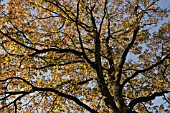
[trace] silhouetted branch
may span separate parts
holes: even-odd
[[[143,103],[141,103],[147,112],[150,113],[147,108],[145,104]]]
[[[5,108],[6,107],[10,106],[11,104],[15,104],[16,102],[16,101],[20,100],[23,96],[27,95],[36,91],[52,92],[60,96],[68,99],[73,101],[79,105],[83,107],[89,111],[93,113],[98,113],[98,112],[92,109],[88,106],[82,102],[77,98],[68,94],[67,94],[60,92],[57,90],[53,88],[41,88],[33,86],[33,84],[32,84],[23,78],[19,77],[10,77],[4,80],[0,80],[0,82],[6,82],[7,80],[16,79],[22,80],[24,82],[32,87],[33,88],[29,91],[6,91],[2,93],[0,93],[0,95],[4,95],[6,94],[11,95],[7,97],[10,97],[12,95],[17,95],[22,94],[16,98],[16,99],[5,106],[1,107],[0,110]],[[92,79],[87,79],[87,80],[79,82],[78,85],[81,85],[86,83],[90,81],[91,80],[93,79],[91,78]],[[2,99],[4,99],[8,98],[6,97],[4,98]],[[16,106],[15,107],[16,109]]]
[[[52,3],[50,4],[57,6],[55,7],[59,8],[59,10],[65,14],[69,20],[76,23],[76,18],[75,20],[76,16],[74,15],[75,14],[71,12],[69,11],[71,10],[67,10],[63,5],[58,2],[55,3],[49,0],[44,0],[47,2]],[[83,27],[83,29],[88,32],[92,32],[91,28],[93,27],[89,26],[86,24],[80,21],[78,21],[78,23],[82,29]],[[40,7],[51,12],[55,13],[57,13],[50,10],[48,8]],[[66,12],[69,12],[71,13],[73,17],[72,17]],[[64,8],[65,9],[62,8],[63,6]]]
[[[36,51],[33,53],[27,55],[29,56],[33,56],[44,53],[53,51],[59,53],[69,53],[69,52],[74,54],[78,56],[84,55],[83,54],[83,53],[73,49],[63,49],[51,48],[39,50],[26,45],[21,42],[18,41],[13,38],[7,34],[2,32],[1,30],[0,33],[7,37],[12,41],[18,44],[19,45],[20,45],[28,49]],[[25,55],[18,55],[22,57]],[[11,55],[13,55],[12,53]]]
[[[87,83],[88,83],[88,82],[93,80],[93,78],[90,78],[88,79],[74,83],[72,84],[77,85],[83,85]],[[67,81],[62,82],[56,86],[56,87],[60,86],[71,83],[75,80],[73,80],[72,79]]]
[[[140,97],[132,100],[129,104],[130,109],[132,110],[133,108],[137,103],[146,102],[153,100],[157,97],[159,96],[163,96],[165,93],[169,93],[170,91],[164,91],[160,92],[156,92],[153,94],[149,96],[144,97]]]
[[[15,101],[14,104],[15,109],[14,113],[17,113],[17,105]]]
[[[84,59],[94,68],[95,68],[95,66],[93,62],[88,58],[85,52],[84,45],[83,47],[83,42],[81,37],[81,33],[79,29],[79,23],[78,25],[79,21],[79,7],[80,1],[78,1],[77,6],[77,11],[76,22],[76,26],[78,34],[78,36],[80,44],[83,54]]]
[[[84,84],[89,82],[89,81],[93,80],[93,78],[89,78],[89,79],[82,81],[78,82],[77,85],[84,85]]]
[[[22,46],[28,49],[32,50],[37,51],[37,49],[31,47],[24,44],[23,43],[16,40],[10,36],[6,33],[5,33],[0,30],[0,33],[5,36],[9,38],[9,39],[17,44]]]
[[[119,72],[117,76],[118,77],[117,82],[119,83],[121,79],[122,72],[123,70],[122,71],[123,67],[123,66],[125,62],[127,55],[129,51],[133,45],[136,39],[137,34],[140,28],[140,26],[137,26],[135,30],[134,29],[133,37],[131,41],[128,45],[123,53],[121,58],[121,62],[119,66]]]
[[[0,80],[0,82],[6,82],[6,81],[14,79],[21,80],[32,87],[33,88],[34,87],[30,82],[23,78],[19,77],[9,77],[3,80]]]
[[[165,80],[166,82],[170,83],[170,80],[167,79],[169,78],[167,78],[165,73],[168,68],[169,66],[170,68],[170,65],[165,65],[165,69],[163,71],[161,68],[161,74]]]
[[[169,59],[170,54],[166,55],[163,59],[156,63],[147,68],[144,68],[146,69],[136,71],[133,75],[127,78],[122,84],[122,86],[123,86],[129,81],[135,77],[140,73],[143,73],[152,69],[155,67],[156,67],[161,64],[167,59]]]
[[[30,94],[26,92],[22,93],[19,94],[23,94],[19,96],[14,100],[6,105],[1,107],[0,110],[1,110],[8,107],[13,104],[17,102],[16,101],[20,100],[21,98],[27,94]],[[11,95],[12,95],[12,94],[11,93]]]
[[[73,101],[79,105],[83,107],[89,111],[93,113],[99,113],[93,109],[92,109],[88,106],[82,102],[77,98],[73,96],[60,92],[59,91],[54,89],[55,88],[40,88],[36,87],[32,90],[37,91],[43,91],[52,92],[59,95],[60,96],[68,99]]]
[[[35,50],[37,51],[31,54],[28,54],[28,56],[33,56],[44,53],[54,51],[52,52],[63,53],[72,53],[78,56],[84,55],[83,54],[83,53],[73,49],[63,49],[51,48],[47,48],[49,49]]]
[[[83,63],[85,61],[81,60],[75,60],[77,61],[72,61],[66,62],[59,64],[49,64],[45,66],[39,67],[33,67],[33,69],[40,70],[40,69],[44,69],[49,67],[58,66],[63,66],[76,63]]]
[[[165,93],[163,96],[167,103],[170,105],[170,101],[166,98]]]

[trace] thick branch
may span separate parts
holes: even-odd
[[[107,54],[107,58],[109,62],[110,68],[108,71],[108,74],[111,80],[115,80],[115,75],[112,76],[113,71],[115,71],[114,63],[112,55],[112,49],[109,45],[109,41],[111,37],[110,30],[110,19],[108,19],[108,37],[106,39],[106,44]]]
[[[98,78],[98,82],[100,90],[102,94],[102,95],[106,97],[104,100],[106,105],[115,112],[117,112],[115,113],[119,112],[119,110],[116,105],[114,101],[113,102],[113,98],[110,93],[104,78],[102,65],[101,60],[101,48],[100,33],[98,31],[97,27],[93,13],[93,8],[94,10],[95,4],[91,10],[90,11],[91,19],[93,26],[94,34],[93,38],[94,36],[95,42],[95,65]],[[107,1],[108,0],[104,1],[107,2]]]

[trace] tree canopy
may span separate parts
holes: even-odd
[[[52,113],[61,112],[68,113],[73,112],[77,113],[81,112],[104,113],[126,113],[139,112],[144,113],[156,111],[166,112],[170,106],[170,28],[170,22],[168,21],[161,25],[157,31],[153,31],[152,28],[158,26],[158,23],[163,21],[163,19],[168,17],[168,9],[159,7],[158,4],[159,0],[10,0],[5,4],[1,4],[0,9],[0,42],[1,46],[0,51],[0,111],[4,113],[11,112],[30,113],[47,112]],[[155,104],[153,100],[159,96],[161,100],[160,105]]]

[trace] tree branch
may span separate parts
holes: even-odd
[[[39,50],[35,50],[37,51],[31,54],[28,54],[28,56],[35,56],[35,55],[44,53],[53,51],[59,53],[69,53],[69,52],[74,54],[78,56],[84,55],[83,54],[83,53],[75,50],[73,49],[61,49],[53,48],[49,48],[47,49]]]
[[[68,99],[73,101],[79,105],[83,107],[89,111],[93,113],[99,113],[93,109],[92,109],[88,106],[82,102],[77,98],[73,96],[60,92],[59,91],[52,88],[40,88],[36,87],[35,86],[34,91],[45,91],[49,92],[47,91],[52,92],[59,95],[60,96]]]
[[[32,69],[41,70],[39,69],[44,69],[50,67],[57,66],[55,65],[59,66],[63,66],[76,63],[83,63],[85,61],[81,60],[74,60],[76,61],[71,61],[60,64],[54,64],[56,63],[46,65],[41,67],[35,67]]]
[[[16,103],[16,101],[20,100],[24,95],[25,97],[25,94],[21,94],[23,95],[18,96],[15,100],[6,105],[1,107],[0,110],[1,110],[15,103]]]
[[[87,83],[88,83],[88,82],[93,80],[93,78],[90,78],[88,79],[74,83],[72,84],[77,85],[83,85]],[[73,79],[70,80],[62,82],[55,87],[57,87],[67,84],[72,83]]]
[[[1,30],[0,32],[1,34],[9,38],[9,39],[17,44],[22,46],[28,49],[32,50],[37,51],[37,49],[33,48],[22,43],[16,40],[10,36],[6,33],[3,33]]]
[[[93,27],[94,33],[94,37],[93,35],[95,42],[95,65],[98,78],[97,81],[98,82],[101,94],[107,98],[104,99],[106,106],[107,104],[107,107],[113,110],[115,111],[113,112],[119,112],[118,106],[117,108],[115,101],[114,103],[113,98],[111,95],[111,93],[110,93],[104,78],[102,65],[101,60],[101,47],[100,34],[99,34],[95,20],[95,18],[93,14],[93,9],[95,8],[95,4],[90,10],[90,14]]]
[[[165,93],[163,96],[167,103],[170,105],[170,101],[166,98]]]
[[[107,58],[109,62],[110,68],[109,70],[108,68],[108,74],[110,78],[112,81],[115,80],[115,75],[113,75],[111,74],[115,71],[114,62],[112,55],[113,51],[112,53],[112,49],[109,45],[109,41],[111,37],[110,28],[110,19],[108,19],[108,37],[106,38],[106,42],[105,46],[106,44],[107,54]]]
[[[14,102],[15,112],[13,113],[17,113],[17,106],[16,102]]]
[[[119,85],[121,78],[123,66],[125,62],[127,55],[129,51],[133,45],[136,39],[137,34],[140,28],[140,25],[139,27],[138,25],[134,31],[132,40],[128,45],[123,53],[122,57],[120,58],[122,59],[120,64],[119,67],[119,72],[117,76],[118,78],[117,77],[117,82]]]
[[[70,21],[75,22],[76,23],[75,19],[71,17],[66,11],[70,12],[72,14],[72,16],[74,16],[76,18],[76,16],[74,15],[75,14],[69,11],[68,9],[65,8],[65,10],[62,7],[65,7],[61,4],[58,2],[55,3],[49,0],[46,0],[46,2],[48,2],[56,6],[56,7],[59,8],[60,11],[63,12],[67,16],[69,20],[70,19]],[[83,28],[86,31],[88,32],[92,32],[92,30],[91,30],[91,26],[88,26],[88,25],[82,22],[78,21],[78,23],[82,29]],[[44,7],[40,7],[51,12],[51,10],[47,8],[44,8]],[[67,10],[65,11],[65,10]],[[62,6],[62,7],[61,7]],[[53,12],[54,13],[54,12]],[[56,13],[56,12],[55,12]],[[88,29],[89,28],[89,29]]]
[[[79,21],[79,7],[80,1],[78,1],[77,6],[77,11],[76,22],[76,26],[78,34],[78,36],[80,44],[83,54],[84,59],[94,68],[95,68],[95,66],[93,62],[88,58],[85,52],[85,48],[83,46],[83,42],[81,38],[81,34],[79,28],[79,23],[78,25]]]
[[[0,80],[0,82],[5,82],[9,80],[16,79],[21,80],[32,87],[33,88],[34,87],[30,82],[23,78],[19,77],[9,77],[4,80]]]
[[[106,15],[107,5],[107,0],[105,0],[104,7],[104,14],[101,21],[99,31],[99,35],[101,32],[103,23]]]
[[[11,102],[7,105],[0,108],[0,109],[4,109],[4,108],[9,106],[13,103],[14,103],[18,100],[22,98],[24,96],[28,94],[32,93],[36,91],[41,91],[52,92],[60,96],[68,99],[73,101],[79,105],[83,107],[89,111],[93,113],[99,113],[93,109],[92,109],[88,106],[82,102],[77,98],[68,94],[67,94],[60,92],[57,90],[53,88],[41,88],[33,86],[33,84],[32,84],[23,78],[19,77],[10,77],[4,80],[0,80],[0,82],[6,82],[7,80],[16,79],[22,80],[24,82],[31,86],[33,88],[29,91],[16,91],[18,92],[9,91],[1,93],[0,94],[1,95],[7,94],[12,95],[14,95],[23,94],[21,95],[15,99],[15,100]],[[92,79],[88,79],[88,80],[80,82],[79,83],[80,85],[90,81]]]
[[[138,103],[150,101],[155,99],[156,97],[161,96],[162,96],[166,93],[170,93],[170,91],[164,91],[160,92],[156,92],[153,94],[149,96],[144,97],[140,97],[132,100],[129,104],[128,106],[130,107],[130,110],[132,110],[134,106]]]
[[[123,87],[127,82],[128,82],[135,77],[140,73],[142,73],[148,71],[161,64],[167,59],[169,59],[170,54],[168,54],[168,55],[163,58],[163,59],[156,63],[147,68],[144,68],[146,69],[136,71],[133,75],[127,78],[122,84]]]

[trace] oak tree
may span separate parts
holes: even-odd
[[[5,4],[1,4],[0,9],[0,42],[1,46],[0,61],[1,66],[0,75],[0,110],[4,113],[11,112],[30,113],[47,112],[51,113],[62,112],[68,113],[72,112],[79,113],[77,112],[108,113],[124,113],[139,112],[143,113],[147,112],[164,111],[166,112],[170,106],[170,36],[170,21],[161,25],[158,30],[153,31],[152,28],[156,27],[164,18],[168,17],[168,9],[159,7],[159,0],[10,0]],[[161,100],[160,105],[155,104],[154,99],[159,96]]]

